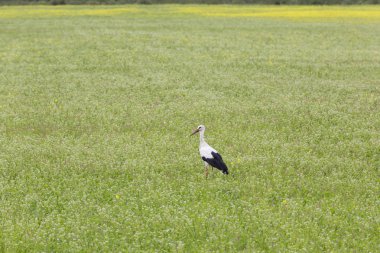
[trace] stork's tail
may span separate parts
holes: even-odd
[[[223,171],[223,174],[228,175],[229,174],[227,166],[226,165]]]

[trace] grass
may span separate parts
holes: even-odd
[[[345,15],[358,9],[378,13],[380,7],[306,7],[310,9],[332,8],[339,14],[332,17],[303,17],[228,15],[227,6],[130,6],[0,7],[0,252],[115,252],[119,251],[238,252],[379,252],[380,82],[380,19],[378,14],[370,18]],[[231,172],[229,176],[213,171],[206,182],[198,152],[198,138],[188,136],[198,124],[205,124],[207,141],[222,154]],[[251,13],[264,8],[275,13],[281,8],[303,12],[301,7],[243,7],[233,7],[233,13]],[[221,13],[227,15],[202,15],[191,10]],[[86,15],[92,11],[100,15]]]

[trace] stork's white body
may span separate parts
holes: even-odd
[[[212,152],[219,153],[216,150],[209,145],[208,145],[204,139],[204,132],[200,132],[200,143],[199,148],[200,156],[202,157],[209,158],[213,158],[212,153]],[[208,165],[206,161],[205,163],[207,165]]]

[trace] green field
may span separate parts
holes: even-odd
[[[0,252],[244,252],[379,252],[380,230],[380,7],[275,7],[183,6],[162,6],[0,7]],[[199,137],[188,137],[198,124],[205,124],[207,142],[220,152],[229,167],[230,175],[226,176],[214,170],[206,181],[198,152]]]

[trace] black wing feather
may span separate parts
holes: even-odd
[[[218,169],[222,171],[224,174],[228,174],[228,169],[226,165],[223,160],[221,155],[215,152],[211,152],[213,158],[208,158],[202,157],[203,160],[213,167]]]

